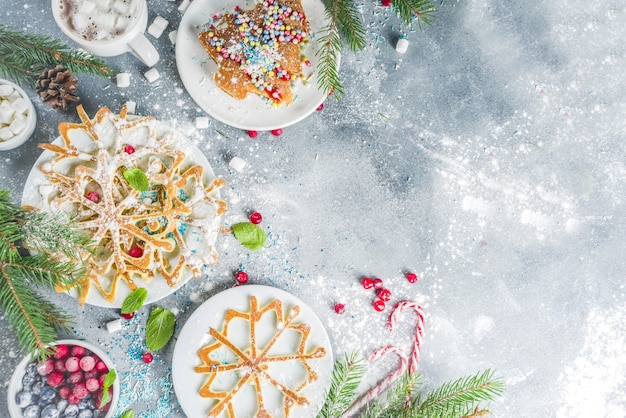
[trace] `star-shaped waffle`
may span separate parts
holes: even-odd
[[[202,275],[202,267],[216,262],[218,255],[213,244],[219,230],[219,219],[226,209],[226,204],[217,198],[217,192],[224,184],[223,179],[215,179],[206,186],[202,166],[189,163],[184,150],[180,149],[182,136],[149,116],[128,121],[125,106],[117,116],[105,107],[100,108],[92,120],[81,106],[77,110],[82,123],[60,123],[59,128],[63,145],[41,144],[40,147],[53,152],[55,157],[39,166],[49,183],[43,188],[44,208],[51,210],[64,210],[74,215],[79,228],[87,232],[96,244],[93,254],[82,254],[89,272],[88,280],[78,288],[79,302],[83,305],[92,284],[109,303],[115,300],[118,283],[122,281],[132,290],[136,288],[135,278],[148,282],[158,273],[171,287],[177,284],[187,265],[196,278]],[[140,191],[132,187],[123,174],[130,169],[140,169],[149,181],[149,191]]]
[[[237,7],[233,12],[215,17],[215,23],[208,25],[208,29],[198,34],[200,42],[218,67],[214,77],[216,85],[230,95],[239,100],[244,99],[248,93],[254,93],[266,98],[273,104],[291,103],[293,99],[291,84],[302,72],[300,45],[308,40],[309,24],[300,0],[259,0],[255,7],[249,10],[241,10]]]
[[[309,362],[313,359],[319,359],[326,355],[325,349],[320,346],[307,350],[307,343],[311,327],[305,323],[294,323],[300,312],[300,307],[295,305],[283,316],[283,303],[279,300],[273,300],[261,308],[255,296],[250,296],[250,312],[242,312],[235,310],[229,310],[225,313],[223,329],[219,330],[210,327],[209,333],[216,341],[200,349],[198,353],[202,365],[195,367],[196,373],[205,373],[209,377],[198,392],[203,397],[217,400],[208,413],[208,417],[216,417],[225,412],[231,417],[235,417],[235,404],[242,401],[237,397],[247,385],[253,385],[257,400],[257,411],[255,417],[271,417],[265,405],[263,383],[270,383],[282,396],[282,405],[285,416],[289,416],[290,410],[295,406],[307,406],[309,401],[301,393],[304,388],[317,380],[317,375]],[[289,384],[283,373],[274,376],[269,368],[272,363],[296,360],[305,368],[306,376],[302,381]],[[229,327],[233,319],[242,319],[249,322],[249,344],[245,347],[237,347],[229,337]],[[287,330],[293,330],[300,334],[299,342],[291,354],[271,354],[272,349]],[[259,333],[258,324],[262,317],[274,312],[278,321],[268,343],[263,347],[259,347],[258,338]],[[213,385],[222,373],[237,372],[237,381],[229,391],[213,389]],[[226,350],[237,359],[233,362],[224,362],[217,353],[220,350]]]

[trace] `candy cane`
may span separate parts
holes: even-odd
[[[344,417],[348,417],[355,413],[368,403],[379,396],[382,392],[389,388],[406,370],[408,366],[408,358],[404,351],[400,348],[393,346],[387,346],[374,351],[367,360],[371,363],[388,354],[391,353],[398,355],[400,362],[400,366],[392,373],[391,373],[368,391],[359,397],[342,415]]]
[[[409,368],[410,373],[415,373],[419,362],[419,357],[422,344],[422,339],[424,335],[424,312],[421,306],[412,301],[402,301],[395,305],[389,318],[388,325],[389,332],[395,329],[400,314],[406,309],[411,309],[415,311],[418,318],[414,335],[414,345],[411,357],[410,370]]]

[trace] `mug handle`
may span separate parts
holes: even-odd
[[[159,54],[155,48],[142,32],[133,39],[129,42],[130,52],[141,61],[146,65],[150,67],[154,66],[159,60]]]

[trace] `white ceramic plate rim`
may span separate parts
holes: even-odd
[[[294,408],[291,415],[301,418],[315,417],[323,402],[325,393],[329,386],[334,364],[332,349],[328,335],[322,323],[313,310],[297,297],[283,290],[274,287],[261,285],[241,285],[218,293],[199,306],[186,322],[177,338],[172,361],[172,379],[175,393],[183,410],[188,417],[206,416],[210,401],[200,396],[198,392],[206,376],[196,373],[193,368],[201,363],[196,352],[212,338],[207,333],[210,327],[221,329],[226,309],[248,310],[250,296],[255,295],[260,306],[265,306],[270,300],[278,299],[282,301],[284,311],[295,305],[300,306],[301,310],[296,322],[308,323],[312,330],[306,347],[321,346],[326,349],[326,355],[314,363],[318,380],[304,389],[302,393],[310,400],[310,406],[305,409]]]
[[[7,394],[7,400],[9,412],[11,418],[23,418],[22,412],[15,400],[16,395],[22,388],[22,379],[27,365],[34,360],[31,356],[27,355],[22,360],[16,367],[10,379]],[[107,366],[109,370],[115,369],[115,365],[107,354],[98,347],[85,341],[69,339],[65,339],[56,341],[50,345],[54,346],[63,344],[68,345],[76,345],[81,346],[89,350],[98,356]],[[119,373],[117,378],[114,382],[112,386],[111,406],[104,418],[110,418],[114,415],[119,397],[120,392]]]
[[[25,183],[22,199],[22,205],[29,205],[35,207],[41,207],[42,201],[37,187],[46,181],[46,177],[39,169],[40,165],[53,158],[55,154],[51,151],[45,149],[33,166]],[[192,277],[190,269],[186,269],[174,287],[170,287],[158,272],[148,283],[141,280],[135,280],[135,285],[149,289],[145,305],[156,302],[170,295],[180,288]],[[202,165],[206,185],[216,178],[212,168],[202,151],[191,142],[186,136],[179,132],[179,137],[184,141],[178,148],[188,150],[184,164]],[[116,297],[113,302],[108,302],[95,287],[91,286],[85,304],[108,308],[120,308],[125,298],[131,291],[124,283],[118,283]],[[63,145],[63,140],[60,135],[51,143],[57,145]],[[76,299],[79,293],[75,290],[66,292]],[[140,116],[128,115],[129,120],[140,118]],[[216,198],[220,197],[219,189],[215,193]]]
[[[202,46],[196,35],[202,31],[203,25],[210,21],[212,14],[232,11],[237,5],[245,9],[252,8],[254,3],[249,0],[194,0],[185,13],[178,28],[176,43],[176,61],[180,77],[186,89],[195,102],[212,117],[228,125],[245,130],[267,131],[288,126],[297,123],[312,113],[328,96],[319,88],[315,71],[318,65],[318,58],[316,54],[318,47],[315,39],[311,39],[304,51],[312,66],[304,69],[306,74],[313,74],[305,87],[300,81],[294,91],[295,101],[275,109],[256,94],[249,94],[245,100],[238,100],[230,96],[215,85],[213,75],[217,67]],[[301,0],[308,19],[313,36],[320,36],[319,31],[327,25],[324,6],[321,0]]]

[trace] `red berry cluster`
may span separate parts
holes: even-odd
[[[105,377],[109,370],[107,366],[96,354],[89,352],[82,346],[57,345],[53,356],[37,363],[36,370],[40,376],[46,376],[46,383],[56,391],[60,398],[66,399],[70,405],[77,405],[81,400],[91,396],[96,398],[98,407],[102,398],[102,390]],[[111,406],[108,404],[99,409],[106,410]]]
[[[375,310],[379,312],[383,311],[386,307],[385,303],[391,301],[392,294],[389,289],[384,287],[383,279],[378,278],[365,277],[360,281],[364,289],[374,289],[376,296],[372,304]],[[407,280],[411,283],[417,282],[418,276],[414,273],[408,272],[405,276]]]

